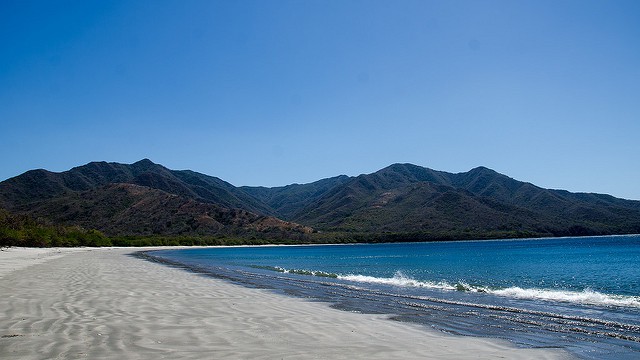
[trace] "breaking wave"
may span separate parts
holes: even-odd
[[[640,297],[636,296],[610,295],[587,289],[580,291],[550,290],[546,289],[525,289],[518,287],[511,287],[505,289],[489,291],[490,293],[501,296],[525,299],[534,299],[577,303],[591,305],[618,306],[627,307],[633,307],[640,308]]]
[[[283,273],[288,273],[302,275],[316,276],[321,277],[332,278],[336,278],[340,277],[337,274],[320,271],[307,270],[301,269],[286,269],[281,267],[273,266],[265,266],[253,265],[252,268],[267,270]]]
[[[456,287],[444,282],[437,282],[421,281],[410,278],[398,271],[394,276],[395,277],[387,278],[375,277],[363,275],[339,275],[338,279],[356,282],[367,283],[390,285],[396,286],[417,287],[431,288],[435,289],[456,290]]]
[[[418,280],[408,277],[398,270],[393,277],[378,277],[354,274],[344,275],[319,271],[299,269],[287,269],[275,266],[261,266],[255,265],[250,267],[276,272],[338,279],[353,282],[395,286],[402,287],[416,287],[454,291],[485,293],[503,297],[522,299],[574,303],[586,305],[627,307],[640,308],[640,296],[631,296],[607,294],[589,289],[578,291],[513,287],[499,289],[483,286],[473,285],[463,282],[452,284],[442,280],[438,282]]]
[[[419,287],[455,291],[461,291],[483,293],[512,298],[576,303],[588,305],[631,307],[640,308],[640,296],[634,296],[614,295],[601,293],[590,289],[586,289],[582,291],[575,291],[548,289],[528,289],[517,287],[512,287],[501,289],[494,289],[483,286],[472,285],[462,282],[451,284],[445,281],[437,282],[424,281],[416,280],[406,276],[400,272],[396,272],[395,276],[388,278],[367,276],[363,275],[337,275],[338,279],[356,282],[388,285],[406,287]]]

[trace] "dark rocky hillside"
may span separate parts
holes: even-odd
[[[291,237],[310,232],[311,228],[325,233],[368,234],[368,238],[398,235],[395,239],[476,238],[508,236],[544,236],[640,233],[640,201],[623,200],[607,195],[544,189],[529,183],[518,181],[484,167],[479,167],[464,173],[451,174],[409,164],[395,164],[374,173],[351,177],[343,175],[306,184],[296,184],[280,187],[236,187],[218,178],[191,171],[172,171],[147,159],[131,164],[95,162],[60,173],[43,170],[34,170],[0,183],[0,206],[14,213],[46,219],[52,222],[98,229],[110,235],[145,235],[275,234]]]
[[[237,208],[259,213],[269,213],[269,208],[232,185],[218,178],[201,174],[189,170],[181,171],[170,170],[147,159],[131,164],[127,164],[100,162],[94,162],[59,173],[55,173],[44,170],[33,170],[0,183],[0,206],[10,210],[14,207],[66,195],[74,192],[88,190],[109,184],[124,183],[140,185],[203,202],[215,204],[224,207]]]
[[[577,193],[544,189],[525,182],[518,181],[481,166],[465,173],[454,174],[432,170],[409,164],[395,164],[372,174],[361,175],[336,187],[288,219],[312,226],[318,229],[339,229],[343,231],[370,232],[429,232],[441,234],[454,233],[512,232],[536,235],[586,235],[640,232],[640,202],[620,199],[608,195]]]
[[[267,205],[271,209],[270,212],[276,216],[286,219],[292,218],[301,210],[313,204],[321,198],[326,195],[328,191],[339,185],[343,184],[350,180],[350,177],[343,175],[335,177],[329,178],[306,184],[294,184],[281,187],[268,188],[264,187],[241,187],[245,192]]]
[[[270,208],[232,185],[219,179],[190,171],[173,171],[146,159],[129,165],[116,163],[95,162],[60,173],[55,173],[44,170],[33,170],[0,183],[0,206],[14,213],[27,215],[63,225],[75,225],[90,229],[97,229],[108,235],[229,235],[297,237],[301,234],[308,233],[311,229],[269,216]]]
[[[35,218],[44,217],[55,223],[98,229],[109,236],[122,235],[220,235],[249,236],[258,234],[278,236],[309,233],[311,229],[292,223],[283,221],[273,217],[251,213],[245,210],[226,208],[139,185],[120,183],[115,183],[85,191],[72,193],[65,196],[17,208],[18,212],[28,214]]]

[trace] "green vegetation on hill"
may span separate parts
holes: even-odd
[[[86,230],[77,226],[67,226],[53,225],[49,224],[42,219],[36,220],[26,215],[14,215],[3,209],[0,209],[0,246],[44,247],[63,247],[86,246],[112,246],[111,240],[99,231],[95,230]]]
[[[131,164],[94,162],[59,173],[42,170],[33,170],[0,183],[0,207],[9,211],[0,225],[3,244],[27,244],[31,246],[122,245],[212,245],[235,244],[425,241],[555,236],[577,236],[640,233],[640,202],[615,198],[608,195],[581,193],[544,189],[529,183],[518,181],[484,167],[456,174],[433,170],[410,164],[395,164],[373,173],[354,177],[340,176],[309,183],[270,188],[262,187],[236,187],[220,179],[186,170],[180,171],[170,170],[147,159]]]
[[[78,226],[67,226],[53,225],[42,219],[36,220],[26,215],[14,215],[0,208],[0,247],[7,246],[34,247],[71,247],[86,246],[93,247],[116,246],[210,246],[253,245],[284,244],[292,245],[299,244],[322,244],[395,242],[418,241],[446,241],[470,239],[483,239],[529,237],[541,236],[545,234],[503,232],[481,233],[464,232],[460,233],[383,233],[379,234],[367,233],[332,232],[311,234],[294,238],[283,236],[270,237],[262,233],[245,234],[241,236],[218,236],[204,235],[196,236],[182,235],[164,236],[160,235],[140,236],[107,236],[95,229],[87,230]]]
[[[23,174],[0,183],[0,207],[11,210],[15,207],[26,206],[49,199],[64,197],[70,194],[95,189],[112,184],[129,184],[143,186],[205,203],[209,203],[228,208],[235,208],[268,215],[269,209],[259,201],[232,185],[218,178],[190,171],[177,171],[168,169],[147,159],[131,164],[127,164],[100,162],[94,162],[60,173],[56,173],[40,169],[29,171]]]
[[[280,236],[291,237],[302,235],[312,230],[299,225],[271,217],[252,213],[245,210],[224,208],[214,204],[201,202],[148,187],[130,184],[109,184],[95,189],[79,192],[18,208],[35,217],[46,218],[57,224],[77,225],[87,228],[95,228],[110,236],[198,236],[217,235],[247,237],[260,232],[263,238],[272,238]]]
[[[310,226],[318,230],[363,233],[379,236],[385,233],[422,234],[428,238],[433,237],[439,238],[469,234],[482,238],[492,237],[495,233],[514,234],[534,234],[540,236],[594,235],[636,233],[640,232],[640,202],[620,199],[608,195],[594,194],[577,194],[564,191],[543,189],[531,184],[515,180],[484,167],[480,167],[465,173],[453,174],[432,170],[409,164],[396,164],[371,174],[360,175],[332,188],[321,197],[300,210],[289,220]]]
[[[289,244],[314,243],[310,237],[303,237],[289,238],[280,234],[274,234],[255,232],[248,232],[239,236],[213,236],[209,235],[195,236],[182,235],[166,236],[157,235],[141,236],[107,236],[95,229],[87,230],[78,226],[68,226],[54,225],[42,219],[35,219],[27,215],[14,215],[3,209],[0,209],[0,247],[12,246],[25,247],[73,247],[84,246],[93,247],[116,246],[217,246],[240,245]]]
[[[323,197],[329,190],[350,180],[351,179],[345,175],[329,178],[306,184],[294,184],[281,187],[268,188],[264,187],[241,187],[240,189],[264,203],[270,210],[268,212],[282,219],[292,219],[300,210],[314,203]]]

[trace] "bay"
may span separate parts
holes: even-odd
[[[306,246],[275,246],[191,249],[153,251],[151,256],[209,275],[220,277],[246,285],[270,288],[291,295],[331,302],[336,307],[350,311],[388,314],[396,320],[417,322],[438,330],[455,334],[502,338],[524,347],[562,347],[584,359],[631,359],[640,357],[640,235],[512,240]]]

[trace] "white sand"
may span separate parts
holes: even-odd
[[[69,252],[86,251],[86,249],[78,248],[18,248],[13,247],[9,248],[0,248],[0,278],[12,272],[68,254]]]
[[[450,336],[418,326],[387,320],[380,316],[351,313],[333,309],[325,304],[275,294],[267,290],[246,288],[219,280],[126,256],[137,249],[11,249],[0,253],[0,359],[305,359],[565,359],[570,357],[563,351],[544,349],[516,349],[508,343],[494,340]]]

